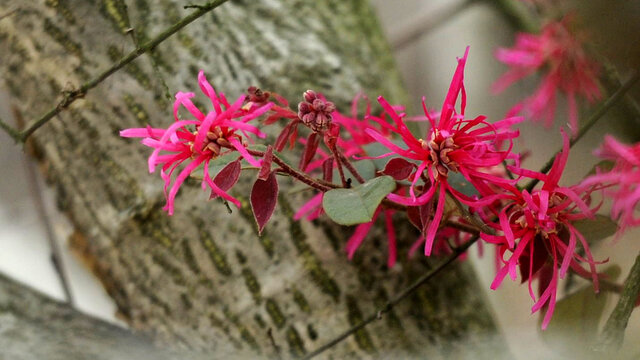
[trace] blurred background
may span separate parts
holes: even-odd
[[[516,84],[499,96],[490,95],[489,86],[506,69],[492,57],[496,47],[513,45],[514,33],[506,17],[489,1],[441,0],[412,0],[394,1],[372,0],[387,35],[411,98],[412,113],[417,115],[421,97],[425,95],[428,106],[440,107],[456,64],[455,58],[462,55],[467,44],[471,48],[465,76],[468,99],[467,116],[486,115],[491,120],[500,119],[509,108],[535,88],[537,81],[532,79]],[[64,300],[65,294],[51,259],[51,251],[59,251],[62,260],[61,268],[69,282],[74,304],[80,310],[125,327],[114,315],[116,308],[99,283],[69,250],[68,243],[73,235],[73,228],[64,215],[58,212],[53,189],[46,187],[36,165],[4,132],[0,134],[0,272],[27,284],[57,299]],[[497,291],[490,290],[489,286],[495,274],[493,251],[487,247],[483,257],[479,257],[477,249],[471,248],[471,260],[474,265],[500,327],[517,359],[571,358],[571,356],[541,336],[538,313],[530,315],[532,302],[524,285],[506,280]],[[579,8],[569,1],[566,6],[577,10],[583,26],[591,33],[594,48],[614,64],[623,78],[639,65],[640,1],[591,0],[579,2]],[[590,153],[600,144],[605,133],[612,133],[625,142],[640,141],[640,122],[619,109],[613,109],[573,149],[562,183],[571,184],[581,179],[597,161]],[[532,150],[525,166],[536,170],[559,148],[561,139],[557,128],[546,129],[537,124],[527,122],[521,125],[521,140],[516,144],[518,150]],[[607,259],[621,268],[620,282],[625,278],[640,249],[640,231],[634,230],[615,242],[610,238],[596,245],[594,255],[596,259]],[[621,358],[640,358],[640,313],[636,310],[631,318]],[[0,89],[0,118],[11,118],[10,107]],[[618,298],[609,296],[602,320],[606,320]],[[556,126],[566,112],[565,103],[559,102]],[[585,118],[596,107],[582,108],[581,119]],[[569,293],[581,287],[577,285],[570,288]],[[607,214],[606,203],[600,213]],[[640,86],[631,91],[637,96]],[[564,334],[569,338],[575,334]]]

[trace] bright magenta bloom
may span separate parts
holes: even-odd
[[[505,151],[498,149],[498,143],[518,137],[518,131],[508,130],[512,125],[523,120],[519,117],[508,118],[491,124],[485,121],[486,117],[480,116],[470,120],[465,119],[466,94],[463,83],[463,74],[468,52],[468,47],[464,55],[459,61],[437,122],[431,116],[423,100],[424,112],[431,125],[428,134],[428,140],[416,139],[404,123],[404,114],[398,114],[382,96],[377,99],[396,124],[391,131],[400,135],[407,148],[399,147],[374,129],[367,129],[368,134],[392,151],[389,155],[396,154],[418,163],[417,171],[410,177],[409,198],[392,193],[388,196],[390,200],[408,206],[417,206],[425,204],[433,198],[437,190],[439,191],[435,214],[427,230],[425,246],[425,254],[430,255],[434,239],[444,211],[446,191],[465,203],[477,206],[493,201],[494,195],[478,201],[459,192],[448,183],[449,172],[459,172],[483,195],[493,194],[487,183],[496,184],[501,187],[512,187],[513,181],[488,174],[486,170],[500,164],[507,159],[515,159],[516,155],[510,154],[511,146]],[[421,194],[416,194],[418,182],[422,179],[425,183]],[[461,93],[460,113],[455,113],[455,105]]]
[[[528,170],[520,170],[521,174],[541,180],[544,184],[542,188],[534,190],[530,193],[526,190],[513,189],[503,198],[509,201],[500,211],[493,214],[497,219],[495,223],[486,218],[484,220],[489,226],[501,232],[502,235],[481,234],[481,239],[499,246],[503,264],[491,286],[493,290],[499,286],[508,273],[514,281],[516,277],[516,267],[520,268],[522,280],[528,282],[530,294],[535,303],[531,310],[534,312],[548,305],[541,327],[546,328],[554,311],[558,279],[564,277],[569,267],[584,276],[589,275],[593,278],[594,288],[598,292],[598,279],[593,258],[589,246],[584,237],[572,224],[573,221],[593,217],[597,208],[589,208],[590,195],[593,190],[583,186],[563,187],[558,184],[567,161],[569,150],[569,138],[563,131],[564,144],[563,150],[556,158],[548,175]],[[547,275],[541,277],[541,292],[536,300],[532,287],[532,279],[541,274]],[[586,255],[586,259],[576,251],[578,240],[582,246]],[[590,269],[587,273],[578,262],[588,263]],[[550,258],[552,261],[547,272],[541,271]],[[512,253],[508,259],[504,259],[505,253]]]
[[[612,198],[613,202],[611,213],[612,218],[619,220],[620,229],[618,234],[622,234],[628,227],[640,226],[640,216],[633,215],[640,209],[640,143],[628,146],[621,143],[611,136],[607,135],[601,148],[596,151],[596,155],[608,160],[614,161],[614,166],[610,171],[596,174],[587,178],[582,184],[586,186],[595,186],[599,185],[606,186],[605,195]]]
[[[539,71],[543,73],[540,86],[532,95],[514,106],[509,113],[514,114],[523,111],[528,112],[534,120],[543,120],[547,127],[551,126],[556,110],[556,95],[559,91],[567,96],[569,111],[569,124],[574,135],[578,128],[578,111],[575,97],[580,96],[591,102],[600,98],[601,94],[598,83],[598,65],[587,57],[583,49],[581,35],[572,32],[569,28],[571,17],[566,17],[561,21],[547,24],[539,35],[523,33],[517,35],[515,47],[509,49],[501,48],[496,53],[496,58],[512,68],[494,83],[493,88],[494,92],[501,92],[512,84]]]
[[[251,165],[260,167],[261,163],[247,152],[246,141],[251,133],[263,138],[266,135],[248,122],[267,112],[273,104],[269,103],[259,106],[251,102],[245,103],[245,95],[241,96],[231,105],[222,93],[217,94],[205,77],[201,70],[198,79],[201,90],[211,101],[213,110],[205,114],[195,106],[191,100],[196,94],[179,92],[175,95],[176,99],[173,110],[175,122],[166,129],[146,127],[121,130],[120,137],[142,137],[142,143],[154,149],[148,160],[149,172],[154,172],[157,165],[162,165],[161,176],[165,182],[164,191],[167,202],[164,208],[171,215],[174,210],[174,201],[179,188],[189,175],[202,164],[204,173],[202,185],[203,189],[209,186],[213,192],[239,207],[240,203],[216,185],[208,171],[210,161],[220,156],[236,151]],[[178,114],[181,105],[193,116],[189,118],[180,118]],[[173,173],[182,163],[187,164],[173,180]]]

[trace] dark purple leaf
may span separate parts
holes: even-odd
[[[394,158],[389,160],[385,167],[382,171],[383,174],[391,176],[397,181],[406,180],[412,172],[416,165],[402,158]]]
[[[334,163],[333,157],[329,157],[324,161],[322,165],[323,173],[323,179],[328,182],[331,182],[333,178],[333,161]]]
[[[273,124],[274,123],[281,118],[280,114],[276,113],[269,116],[264,120],[263,124],[264,126]]]
[[[292,122],[293,126],[293,128],[289,137],[289,145],[290,149],[293,149],[297,140],[298,135],[298,131],[297,122]]]
[[[305,145],[304,151],[302,156],[300,160],[299,169],[304,172],[307,166],[316,153],[320,140],[316,132],[310,134]]]
[[[273,146],[269,145],[266,150],[263,157],[262,166],[260,170],[258,175],[258,179],[262,180],[266,180],[269,176],[271,171],[271,166],[273,158]]]
[[[531,266],[531,272],[531,276],[535,276],[549,258],[550,256],[540,235],[536,235],[533,240],[533,263],[532,267],[530,264],[530,250],[525,251],[518,260],[522,283],[526,282],[529,278],[530,272],[530,265]],[[562,232],[560,235],[562,236]]]
[[[285,126],[279,135],[275,142],[274,146],[277,151],[282,151],[286,145],[288,137],[289,137],[292,127],[293,122]]]
[[[213,181],[219,188],[225,192],[233,187],[238,180],[241,172],[241,163],[239,159],[226,165],[215,177]],[[217,198],[219,195],[212,191],[209,199]]]
[[[259,234],[261,234],[264,227],[274,212],[277,203],[278,193],[278,185],[275,170],[269,174],[266,180],[257,179],[252,188],[250,200],[252,209],[258,228]]]
[[[433,209],[434,197],[430,201],[425,204],[419,206],[415,206],[407,207],[407,214],[410,221],[421,233],[421,234],[425,232],[433,213]]]

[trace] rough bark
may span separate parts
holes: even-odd
[[[198,186],[182,187],[174,216],[167,216],[161,209],[164,203],[160,176],[147,174],[146,157],[150,152],[136,142],[116,136],[120,129],[147,125],[162,126],[173,120],[158,77],[151,64],[152,56],[172,93],[179,90],[197,92],[196,73],[203,68],[217,88],[234,97],[250,85],[276,91],[293,100],[308,88],[319,90],[342,106],[361,89],[373,96],[384,94],[393,101],[404,101],[402,86],[368,1],[233,1],[225,4],[119,72],[34,134],[46,175],[59,192],[59,204],[73,220],[81,236],[75,237],[75,247],[80,247],[131,326],[175,347],[214,351],[217,357],[240,350],[269,357],[275,355],[267,329],[287,357],[300,355],[315,348],[358,321],[426,270],[431,262],[421,258],[409,260],[401,248],[400,264],[390,271],[384,267],[386,244],[380,228],[376,237],[368,239],[354,262],[347,261],[343,247],[350,230],[324,224],[292,223],[290,216],[300,199],[281,197],[278,210],[262,237],[258,237],[248,206],[231,214],[217,201],[210,202]],[[60,98],[61,91],[82,83],[134,47],[126,29],[133,27],[142,42],[190,11],[168,0],[117,1],[49,0],[36,2],[11,0],[0,5],[0,14],[18,7],[20,11],[0,21],[0,68],[14,103],[26,119],[36,118]],[[461,263],[448,270],[379,322],[372,324],[328,353],[336,358],[421,354],[439,357],[493,358],[505,348],[495,342],[496,330],[469,266]],[[398,241],[405,249],[417,236],[403,217],[395,224],[403,231]],[[234,194],[246,200],[251,178],[245,178]]]
[[[97,360],[140,359],[150,360],[189,359],[204,359],[206,354],[156,347],[150,338],[141,334],[135,334],[130,331],[80,313],[65,304],[52,300],[37,292],[0,275],[0,353],[3,359],[21,360],[26,359],[69,360],[93,359]]]

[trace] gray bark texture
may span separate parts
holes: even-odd
[[[67,305],[52,300],[27,287],[18,284],[0,274],[0,355],[1,359],[22,360],[34,359],[63,360],[90,359],[99,360],[139,359],[148,360],[191,359],[204,359],[205,355],[201,353],[165,348],[155,345],[149,337],[142,334],[134,334],[127,330],[81,314]]]
[[[400,263],[391,270],[385,268],[386,238],[378,227],[350,262],[343,247],[352,230],[321,222],[293,222],[290,217],[303,199],[286,195],[290,185],[282,181],[278,210],[260,238],[246,200],[253,177],[247,174],[233,191],[246,205],[230,214],[222,203],[209,199],[196,182],[181,187],[173,217],[161,211],[165,201],[159,176],[146,172],[149,149],[134,141],[117,136],[120,129],[147,126],[167,126],[173,119],[160,77],[171,91],[199,91],[195,75],[202,68],[216,88],[234,99],[251,84],[280,93],[295,103],[305,89],[320,91],[343,108],[357,92],[364,91],[373,98],[381,93],[394,102],[405,101],[405,93],[373,11],[367,1],[232,0],[201,18],[97,87],[34,134],[34,142],[46,177],[59,193],[59,204],[78,228],[71,245],[82,252],[133,330],[171,348],[203,351],[213,358],[277,356],[268,331],[286,359],[313,350],[367,316],[435,264],[439,259],[406,258],[406,250],[417,236],[404,217],[398,217]],[[77,87],[135,47],[127,29],[133,27],[141,44],[191,11],[169,0],[52,0],[30,1],[7,0],[0,2],[0,15],[18,8],[18,12],[0,20],[0,72],[13,104],[26,120],[35,119],[60,100],[62,92]],[[460,263],[443,272],[384,317],[322,355],[327,358],[373,358],[427,356],[431,358],[494,358],[505,351],[470,266]],[[69,350],[43,338],[33,345],[60,355]],[[19,302],[10,311],[22,311]],[[51,322],[62,321],[52,315]],[[199,103],[208,104],[201,95]]]

